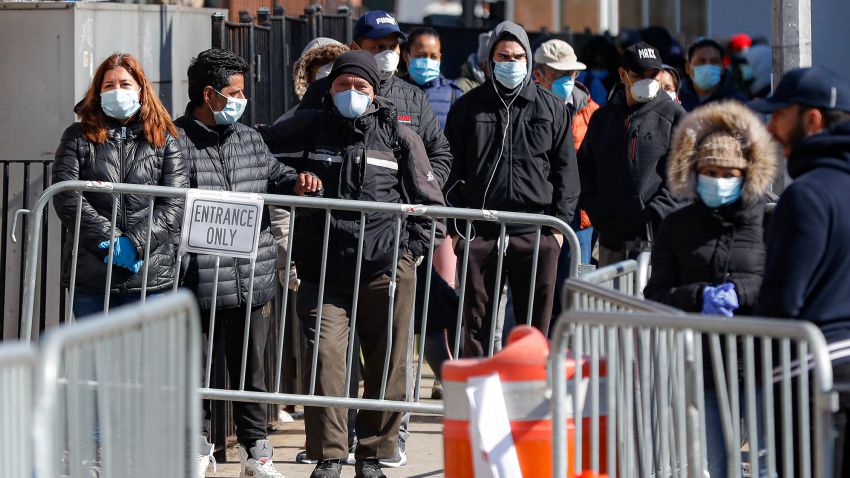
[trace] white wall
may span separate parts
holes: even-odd
[[[850,17],[850,0],[811,0],[812,8],[812,44],[813,63],[828,66],[850,80],[850,56],[847,52],[847,48],[850,43],[850,29],[846,26]],[[711,36],[722,38],[738,33],[745,32],[751,36],[760,35],[770,39],[771,35],[771,0],[710,0],[712,31]]]

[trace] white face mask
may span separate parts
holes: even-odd
[[[670,95],[671,100],[676,101],[678,100],[678,96],[676,92],[672,91],[668,91],[667,93],[669,97]]]
[[[316,73],[315,78],[317,80],[327,77],[330,73],[332,69],[333,65],[333,63],[332,62],[322,66],[318,69]]]
[[[377,63],[380,79],[387,79],[393,75],[397,68],[400,58],[399,54],[392,50],[386,50],[373,56]]]
[[[631,84],[629,92],[635,100],[641,103],[645,103],[650,101],[656,97],[660,89],[660,83],[654,79],[643,79]]]

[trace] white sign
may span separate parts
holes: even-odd
[[[256,258],[264,202],[262,198],[254,194],[236,193],[224,191],[193,190],[187,191],[181,238],[181,251],[232,257]]]
[[[499,375],[493,374],[489,376],[477,376],[468,378],[466,389],[470,419],[469,432],[471,436],[474,478],[510,478],[522,476],[517,453],[513,439],[510,422]]]

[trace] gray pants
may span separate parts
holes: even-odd
[[[315,393],[320,396],[346,397],[345,381],[346,363],[353,288],[325,288],[323,301]],[[379,399],[388,337],[387,313],[391,275],[387,273],[367,283],[361,284],[358,306],[357,330],[365,363],[364,370],[364,399]],[[407,253],[398,262],[395,299],[393,308],[392,339],[385,400],[404,400],[406,385],[406,359],[411,313],[414,301],[414,259]],[[345,459],[348,455],[348,412],[345,408],[305,407],[305,421],[307,440],[307,454],[309,459]],[[358,442],[355,453],[356,459],[375,458],[392,458],[396,448],[401,413],[360,410],[357,415],[355,426]],[[302,331],[308,342],[308,357],[312,357],[313,351],[318,298],[318,284],[304,281],[299,288],[298,313],[302,320]],[[310,374],[304,374],[305,389],[309,390]]]

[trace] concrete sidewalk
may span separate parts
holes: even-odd
[[[411,435],[407,444],[408,464],[404,467],[394,469],[384,468],[384,472],[388,478],[410,478],[443,477],[442,418],[434,416],[421,416],[413,415],[411,419],[410,427]],[[288,478],[309,477],[315,465],[309,464],[299,464],[295,462],[296,454],[305,448],[304,420],[300,419],[292,423],[276,423],[275,430],[270,436],[274,449],[274,460],[276,468]],[[213,473],[211,468],[206,477],[218,477],[239,478],[240,468],[238,449],[232,446],[227,450],[227,463],[218,463],[218,473]],[[344,465],[342,474],[343,478],[354,478],[354,466]],[[429,392],[423,391],[428,396]]]

